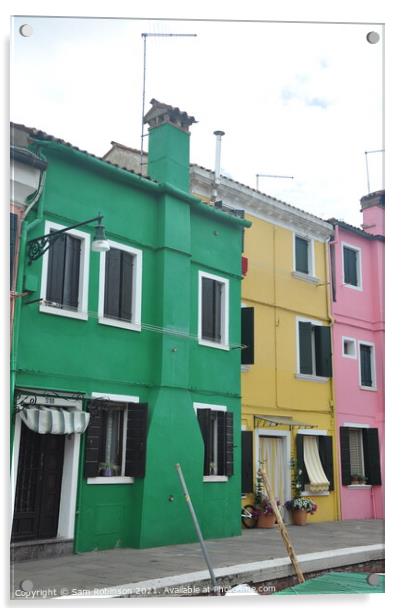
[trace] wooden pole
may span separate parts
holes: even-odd
[[[260,470],[266,492],[276,517],[282,538],[298,579],[299,583],[304,583],[305,580],[293,547],[290,541],[289,536],[276,502],[275,496],[268,478],[264,470]]]

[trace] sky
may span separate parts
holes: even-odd
[[[15,17],[11,23],[10,116],[12,121],[44,130],[98,156],[106,154],[112,140],[140,149],[144,63],[144,32],[146,36],[146,69],[145,114],[152,98],[176,106],[194,116],[197,121],[191,128],[191,162],[213,169],[215,152],[214,130],[223,130],[221,167],[223,174],[256,189],[256,174],[290,176],[295,179],[259,177],[259,190],[325,219],[335,216],[357,226],[361,223],[360,198],[369,192],[383,188],[383,153],[374,151],[383,149],[383,30],[381,25],[314,23],[251,22],[200,20],[162,20],[35,17]],[[365,37],[372,29],[381,37],[377,44],[369,44]],[[22,36],[18,28],[27,23],[34,29],[31,37]],[[154,36],[161,34],[197,34],[193,36]]]

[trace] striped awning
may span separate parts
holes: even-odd
[[[309,488],[311,492],[320,492],[329,490],[329,482],[325,474],[320,458],[318,446],[318,439],[314,436],[303,436],[304,452],[304,461],[309,479]]]
[[[21,408],[19,412],[21,419],[28,428],[33,431],[40,434],[50,434],[61,435],[77,433],[83,433],[86,429],[89,422],[90,414],[82,411],[73,407],[53,407],[26,405]]]

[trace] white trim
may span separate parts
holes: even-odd
[[[372,486],[371,484],[349,484],[346,486],[342,486],[353,490],[356,489],[368,489],[370,490]]]
[[[313,382],[324,383],[328,382],[329,378],[330,377],[324,377],[313,375],[304,374],[300,373],[296,373],[295,375],[296,379],[300,380],[309,381]]]
[[[330,492],[329,491],[313,492],[309,490],[303,490],[305,491],[301,491],[301,496],[319,497],[320,496],[330,496]]]
[[[230,351],[229,344],[229,280],[213,274],[199,270],[198,273],[198,343],[201,345],[223,350]],[[202,338],[202,279],[205,278],[215,280],[223,285],[222,290],[221,323],[221,327],[222,339],[221,343],[215,342]]]
[[[133,281],[132,279],[131,321],[124,321],[104,316],[105,271],[106,253],[100,253],[99,276],[98,316],[98,322],[105,325],[137,331],[141,331],[141,315],[142,293],[142,250],[134,248],[130,246],[109,240],[110,247],[133,255]]]
[[[342,282],[345,287],[360,291],[363,291],[362,266],[362,249],[359,247],[342,241],[341,244],[342,271]],[[344,252],[344,246],[356,252],[357,254],[356,264],[357,272],[357,279],[358,283],[357,285],[353,285],[345,282]]]
[[[311,276],[311,275],[296,271],[292,271],[291,273],[292,277],[312,284],[317,285],[320,283],[320,279],[315,276]]]
[[[300,275],[301,278],[310,281],[320,281],[316,278],[315,265],[315,258],[314,239],[307,235],[303,233],[293,232],[293,270],[292,274],[297,277]],[[297,237],[307,242],[308,246],[308,273],[300,272],[296,269],[296,239]]]
[[[353,359],[357,359],[358,355],[357,348],[357,342],[355,338],[353,338],[346,336],[342,336],[342,357],[344,358]],[[344,351],[344,343],[347,342],[352,342],[354,345],[354,354],[345,354]]]
[[[72,229],[66,233],[73,237],[79,238],[81,242],[80,269],[79,280],[78,305],[77,311],[69,310],[51,305],[46,304],[47,283],[49,251],[46,251],[43,256],[42,263],[41,285],[40,296],[43,300],[39,305],[40,312],[82,320],[88,320],[88,296],[89,274],[90,246],[91,237],[89,233],[86,233],[76,229]],[[53,230],[61,230],[67,227],[46,220],[45,225],[45,236]]]
[[[329,435],[327,430],[313,429],[301,429],[297,431],[297,434],[303,435],[314,436],[325,436]]]
[[[377,391],[376,368],[376,362],[375,343],[368,341],[358,340],[358,372],[359,388],[368,391]],[[371,352],[370,356],[371,362],[372,386],[362,385],[361,380],[361,359],[360,346],[363,345],[371,347]]]
[[[140,400],[139,396],[126,395],[106,393],[92,392],[91,397],[93,399],[102,399],[100,400],[128,403],[138,403]],[[88,477],[86,480],[88,484],[134,484],[135,478],[124,476],[102,477]],[[124,410],[123,423],[124,421],[123,430],[123,437],[122,460],[121,467],[125,470],[126,441],[127,435],[128,407]]]
[[[318,320],[311,319],[307,317],[300,316],[296,316],[295,320],[296,328],[296,371],[295,376],[297,379],[304,380],[320,382],[327,382],[329,377],[322,377],[316,375],[316,368],[315,345],[314,335],[312,333],[312,338],[311,342],[312,346],[312,366],[313,374],[304,374],[300,372],[300,359],[299,336],[299,323],[301,322],[312,323],[310,325],[323,326],[323,322]]]
[[[203,481],[206,482],[227,482],[228,480],[228,476],[209,475],[210,476],[203,476]]]
[[[364,424],[348,422],[346,422],[341,425],[344,427],[356,428],[365,429],[370,428],[370,424]]]

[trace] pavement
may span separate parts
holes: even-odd
[[[11,574],[11,595],[13,599],[134,597],[139,596],[201,594],[210,590],[210,576],[199,543],[143,549],[118,549],[13,563]],[[304,527],[290,525],[287,529],[303,572],[317,571],[364,562],[384,559],[384,520],[359,520],[318,523],[310,523]],[[241,583],[271,580],[291,576],[294,572],[279,531],[278,527],[271,529],[243,530],[242,536],[206,541],[207,552],[218,584],[226,587]]]

